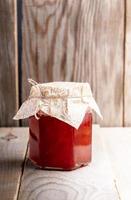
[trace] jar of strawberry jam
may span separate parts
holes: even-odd
[[[33,115],[29,119],[29,128],[30,134],[29,143],[30,147],[29,152],[29,158],[38,166],[48,169],[49,169],[72,170],[81,166],[87,165],[91,160],[92,133],[92,114],[91,112],[87,112],[79,128],[77,129],[68,124],[53,117],[47,116],[42,115],[38,121]]]
[[[32,85],[29,97],[22,105],[14,118],[15,119],[20,119],[29,118],[29,158],[35,165],[45,169],[70,170],[75,169],[79,167],[84,166],[91,162],[92,152],[91,153],[92,145],[92,110],[95,110],[98,115],[101,116],[99,109],[92,95],[90,87],[88,83],[64,82],[55,82],[39,84],[29,79],[29,81]]]

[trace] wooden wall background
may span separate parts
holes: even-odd
[[[39,82],[56,81],[86,81],[90,83],[95,97],[105,120],[101,121],[95,117],[95,121],[100,123],[104,126],[131,126],[131,109],[130,105],[131,99],[131,52],[131,4],[130,0],[41,0],[0,0],[0,126],[11,126],[26,125],[25,121],[21,123],[11,119],[21,104],[27,97],[29,93],[30,86],[27,82],[27,78],[31,78]]]

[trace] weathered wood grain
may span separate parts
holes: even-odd
[[[0,199],[3,200],[17,200],[17,196],[19,188],[22,172],[23,163],[26,152],[28,140],[28,136],[27,127],[26,129],[22,128],[0,128]]]
[[[102,199],[111,200],[119,200],[118,195],[116,191],[115,184],[113,178],[114,178],[110,167],[110,163],[108,161],[107,156],[103,150],[103,149],[100,137],[101,132],[99,132],[99,127],[95,126],[93,130],[93,159],[91,164],[87,167],[83,167],[83,168],[68,172],[56,171],[41,170],[36,168],[27,160],[21,184],[20,192],[18,200],[31,200],[35,199],[40,200],[46,199],[51,200],[59,200],[57,199],[66,200],[85,200],[90,199],[104,200]]]
[[[16,48],[17,44],[16,39],[17,39],[16,30],[16,4],[15,0],[0,0],[0,126],[13,126],[18,125],[18,122],[11,119],[14,115],[18,108],[18,81],[17,56],[17,52]]]
[[[125,72],[124,77],[125,75],[124,88],[125,92],[124,93],[124,104],[125,108],[124,117],[124,125],[127,126],[131,126],[131,105],[130,107],[131,99],[131,1],[129,0],[127,0],[126,3],[126,11],[125,15],[126,19],[125,23],[126,23],[125,29],[126,27],[125,34]]]
[[[116,183],[117,189],[118,187],[119,194],[122,200],[130,200],[131,196],[131,152],[131,128],[102,128],[101,130],[101,134],[105,148],[104,152],[105,151],[106,151],[111,162],[112,168],[115,174]]]
[[[23,176],[21,173],[22,165],[25,155],[27,147],[28,133],[28,128],[1,128],[0,132],[0,198],[3,200],[14,200],[18,199],[23,200],[27,199],[30,200],[36,199],[41,200],[51,199],[56,200],[60,199],[64,200],[83,199],[97,199],[104,200],[102,199],[111,200],[130,200],[131,194],[130,187],[131,189],[131,171],[130,173],[131,163],[130,159],[131,155],[131,128],[100,128],[100,131],[95,125],[93,133],[93,158],[92,163],[87,167],[82,168],[74,171],[69,172],[47,171],[36,169],[27,159]],[[117,194],[114,185],[116,185],[117,189]],[[20,192],[18,197],[18,192],[20,188]],[[112,172],[113,169],[114,175]]]
[[[109,1],[93,0],[31,0],[24,0],[22,10],[23,15],[22,32],[22,101],[26,99],[29,93],[29,87],[27,83],[27,78],[30,77],[39,82],[56,81],[88,81],[91,85],[95,97],[101,109],[104,119],[101,123],[102,125],[115,126],[121,126],[123,121],[123,51],[124,25],[124,0],[113,0]]]
[[[124,24],[124,0],[116,0],[114,1],[101,1],[97,7],[96,14],[98,11],[98,15],[96,15],[94,25],[95,28],[93,32],[94,37],[92,38],[92,42],[94,43],[91,48],[93,53],[92,52],[93,73],[92,78],[93,76],[93,86],[96,93],[96,97],[97,101],[100,106],[103,115],[104,121],[99,123],[105,126],[121,126],[123,122],[123,45],[124,31],[123,33],[124,28],[123,24]]]

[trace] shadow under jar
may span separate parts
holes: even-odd
[[[79,128],[77,129],[62,121],[53,117],[45,115],[40,116],[40,119],[38,120],[33,116],[29,117],[29,130],[30,134],[29,141],[29,156],[30,160],[34,162],[34,164],[44,169],[72,170],[86,165],[90,162],[91,162],[92,152],[92,113],[90,112],[86,112],[85,116]]]

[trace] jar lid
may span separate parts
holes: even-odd
[[[98,115],[102,118],[99,108],[96,103],[92,95],[91,89],[89,83],[71,82],[62,82],[38,83],[30,79],[27,80],[34,86],[31,87],[30,94],[28,98],[22,105],[17,113],[14,117],[15,120],[27,118],[33,115],[35,115],[38,120],[37,113],[42,112],[42,113],[56,118],[67,123],[76,128],[80,128],[79,127],[84,117],[86,112],[91,109],[95,110]]]

